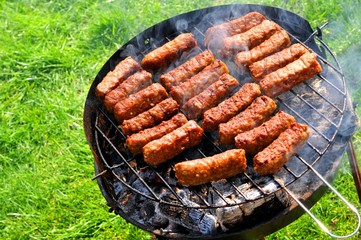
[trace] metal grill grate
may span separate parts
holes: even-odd
[[[288,193],[297,203],[301,204],[292,193],[294,191],[292,185],[305,177],[306,173],[312,172],[321,184],[327,182],[321,175],[330,175],[329,171],[334,169],[333,163],[327,163],[325,168],[317,169],[321,163],[329,161],[326,153],[334,151],[334,154],[340,154],[337,150],[333,150],[341,130],[347,108],[347,102],[348,98],[344,78],[341,67],[333,53],[322,39],[320,29],[314,32],[297,36],[289,30],[300,27],[295,25],[290,26],[278,19],[269,18],[284,28],[290,36],[293,43],[298,42],[309,47],[316,53],[324,71],[314,78],[277,97],[277,104],[279,109],[291,114],[300,122],[306,123],[312,130],[311,137],[301,151],[286,164],[281,171],[272,176],[260,176],[249,166],[244,174],[223,181],[187,188],[177,185],[175,177],[173,167],[176,162],[214,155],[225,150],[223,146],[219,145],[216,134],[205,133],[201,144],[195,148],[187,150],[168,163],[155,168],[146,164],[141,157],[133,157],[125,145],[126,138],[119,128],[113,117],[100,106],[97,110],[94,125],[94,135],[96,148],[103,171],[99,172],[94,178],[102,177],[110,189],[112,200],[121,203],[123,197],[117,189],[119,183],[133,193],[163,205],[179,208],[211,209],[231,207],[246,204],[284,192]],[[144,43],[144,47],[135,54],[140,60],[149,50],[160,46],[183,31],[179,31],[156,40],[148,38],[139,42]],[[196,37],[198,43],[203,43],[205,30],[214,23],[209,21],[200,27],[196,25],[187,27],[184,32],[192,32]],[[250,75],[235,68],[230,71],[241,83],[252,82]],[[182,189],[186,189],[189,196],[184,199]],[[199,51],[206,49],[203,45],[199,44]],[[231,17],[222,21],[228,21],[235,17]]]

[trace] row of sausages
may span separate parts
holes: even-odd
[[[249,83],[239,86],[239,82],[230,74],[227,66],[220,60],[215,58],[211,50],[201,52],[184,63],[160,76],[159,83],[153,83],[152,73],[165,69],[184,52],[194,48],[197,44],[192,33],[181,34],[174,39],[144,56],[140,66],[135,60],[129,57],[120,62],[113,71],[110,71],[96,88],[96,94],[108,111],[113,113],[122,130],[127,135],[126,144],[133,154],[142,153],[146,162],[154,166],[171,159],[186,149],[196,146],[201,142],[204,131],[219,131],[220,142],[227,145],[232,144],[237,148],[206,158],[177,163],[174,167],[178,181],[184,185],[196,185],[233,176],[244,171],[246,167],[246,155],[254,155],[253,160],[254,169],[260,174],[270,174],[279,170],[298,150],[305,142],[309,135],[308,127],[295,121],[293,117],[281,111],[274,113],[278,105],[270,98],[276,96],[318,73],[322,70],[313,54],[301,44],[294,44],[290,46],[289,35],[276,24],[258,13],[250,13],[238,19],[208,29],[205,38],[205,45],[211,47],[215,40],[211,35],[217,35],[217,41],[223,43],[223,47],[217,52],[226,57],[235,55],[236,65],[248,68],[256,83]],[[195,120],[203,119],[201,127]],[[261,96],[262,92],[269,96]]]

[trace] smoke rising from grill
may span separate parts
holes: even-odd
[[[106,156],[106,163],[115,168],[110,170],[115,176],[106,180],[105,184],[109,189],[108,194],[115,198],[115,204],[111,204],[115,212],[156,234],[172,237],[177,236],[197,236],[226,233],[230,231],[241,231],[261,222],[265,222],[280,213],[294,209],[295,205],[288,195],[282,190],[281,185],[287,187],[298,196],[305,199],[322,184],[302,161],[314,164],[317,170],[324,175],[334,175],[345,146],[345,140],[354,132],[356,118],[348,103],[344,104],[345,98],[342,77],[331,67],[321,60],[324,70],[320,77],[316,77],[284,94],[277,99],[279,108],[295,116],[297,120],[311,124],[312,133],[308,144],[279,172],[274,176],[260,177],[250,166],[244,175],[196,187],[186,188],[178,185],[171,166],[165,165],[155,168],[145,165],[140,157],[132,158],[122,143],[116,144],[117,150],[124,154],[126,161],[130,162],[131,168],[127,167],[121,156],[116,156],[113,150],[96,149]],[[248,6],[242,7],[233,6],[222,11],[211,12],[204,14],[200,12],[192,16],[188,15],[170,19],[165,23],[157,25],[134,38],[127,46],[116,53],[116,59],[130,55],[139,60],[150,50],[173,38],[180,32],[192,31],[199,40],[199,48],[203,50],[203,33],[210,26],[241,15],[254,9]],[[304,33],[298,18],[284,11],[268,13],[283,25],[292,35],[304,42],[312,32]],[[182,160],[203,157],[204,153],[212,155],[220,150],[211,142],[218,137],[210,134],[206,136],[211,140],[204,141],[197,149],[189,150],[178,158],[174,159],[173,163]],[[252,81],[251,77],[244,71],[235,68],[231,62],[226,62],[232,73],[243,83]],[[112,126],[103,115],[99,114],[100,129],[113,141]],[[196,49],[183,55],[168,68],[171,69],[198,53],[200,49]],[[312,40],[307,42],[321,54]],[[100,137],[96,140],[106,145],[106,141]],[[265,8],[258,8],[263,13],[267,12]],[[341,57],[342,63],[351,64]],[[265,210],[271,213],[265,216]],[[154,81],[159,77],[155,74]],[[135,169],[135,174],[129,169]]]

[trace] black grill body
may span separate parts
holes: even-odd
[[[313,31],[306,20],[297,15],[279,8],[256,5],[241,5],[237,4],[206,8],[179,15],[161,22],[137,35],[113,54],[95,77],[88,94],[84,110],[84,129],[95,159],[96,179],[107,202],[114,211],[131,223],[162,238],[192,239],[196,238],[207,239],[250,239],[263,237],[289,224],[303,214],[302,209],[288,196],[287,191],[291,191],[310,208],[316,203],[326,190],[321,180],[315,175],[314,170],[331,182],[336,173],[344,151],[356,125],[354,115],[347,93],[341,68],[332,52],[323,41],[320,30]],[[258,175],[249,166],[245,173],[221,183],[211,183],[204,186],[187,188],[177,185],[172,167],[176,162],[205,156],[209,156],[224,150],[218,143],[215,135],[205,134],[204,139],[198,147],[185,152],[168,163],[156,168],[146,165],[141,157],[135,157],[130,154],[125,145],[125,137],[119,129],[112,115],[106,112],[95,96],[95,88],[107,73],[115,67],[117,63],[126,57],[131,56],[140,62],[145,54],[175,37],[183,32],[192,32],[197,39],[199,51],[205,49],[203,43],[205,31],[211,26],[242,16],[251,11],[258,11],[277,23],[289,33],[293,43],[299,42],[311,48],[318,55],[324,71],[318,76],[284,94],[277,97],[278,108],[296,117],[297,121],[308,124],[312,131],[311,138],[295,157],[278,173],[272,176],[262,177]],[[200,214],[199,221],[206,219],[208,213],[215,213],[228,208],[240,208],[242,219],[227,225],[223,228],[217,227],[211,233],[188,226],[184,223],[191,220],[186,217],[172,213],[182,212],[186,215],[194,211]],[[232,67],[232,62],[225,61],[231,70],[231,74],[244,83],[253,81],[247,71],[240,71]],[[147,219],[153,211],[166,212],[170,216],[158,215],[169,219],[177,227],[169,228],[169,221],[162,219]],[[130,200],[136,200],[138,205],[145,205],[129,210],[133,205],[126,206]],[[145,219],[141,220],[131,214],[135,211],[141,211]],[[245,214],[248,208],[253,208],[252,214]],[[250,196],[249,189],[257,193]],[[157,74],[153,80],[157,81]],[[230,193],[224,189],[231,189]]]

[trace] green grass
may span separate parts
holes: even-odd
[[[240,2],[215,0],[195,1],[188,2],[179,0],[105,1],[8,1],[0,0],[0,7],[0,187],[0,239],[73,239],[77,238],[94,239],[152,239],[149,234],[127,223],[119,217],[110,213],[95,181],[91,181],[93,174],[93,157],[86,141],[82,125],[83,106],[89,87],[96,74],[109,57],[123,44],[143,30],[167,18],[196,9],[215,5]],[[321,2],[307,1],[250,1],[284,8],[297,13],[308,19],[313,27],[322,25],[326,20],[331,23],[324,31],[324,38],[340,58],[352,89],[351,93],[354,101],[360,101],[360,62],[349,60],[348,55],[360,60],[361,47],[359,41],[361,35],[360,2],[335,0]],[[266,239],[322,239],[327,238],[306,214],[285,228],[270,236]],[[335,224],[342,222],[341,229],[350,229],[353,225],[352,219],[335,200],[334,196],[327,194],[317,205],[314,211],[319,214],[329,214],[325,221]],[[358,201],[346,157],[335,182],[338,189],[354,204],[359,207]],[[361,157],[361,132],[355,132],[355,143],[357,154]]]

